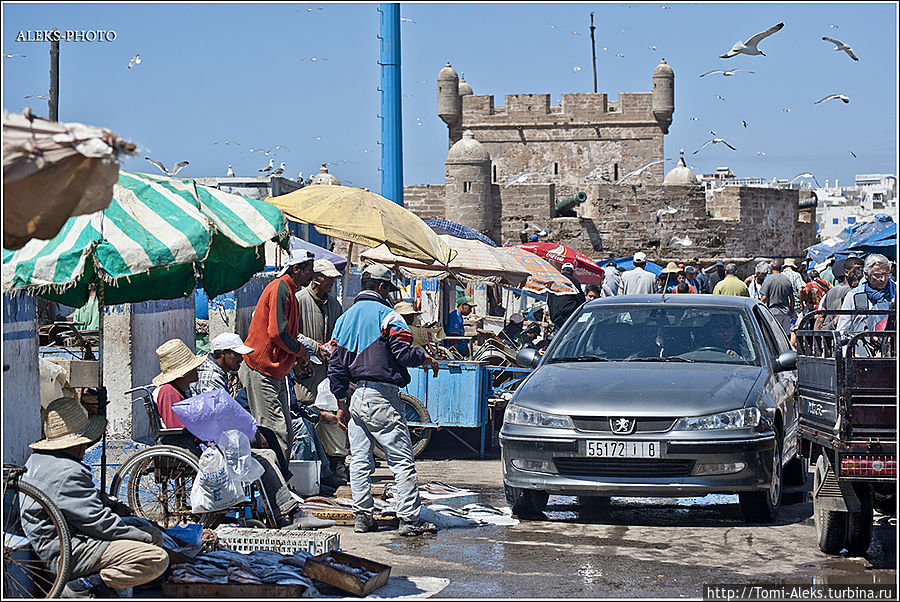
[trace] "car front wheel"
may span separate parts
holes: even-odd
[[[781,435],[780,430],[776,430],[775,445],[772,462],[772,474],[770,484],[767,490],[759,491],[739,492],[739,501],[744,518],[749,522],[758,523],[775,521],[781,509],[783,483],[782,460],[783,441]]]
[[[520,518],[527,519],[540,517],[542,512],[546,506],[550,495],[544,491],[525,489],[504,485],[505,495],[514,515]]]

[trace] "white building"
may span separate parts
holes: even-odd
[[[854,186],[850,187],[840,187],[837,179],[833,186],[829,186],[827,179],[824,187],[815,190],[818,200],[816,215],[819,237],[823,240],[838,234],[845,228],[859,222],[867,221],[876,214],[885,213],[896,216],[897,208],[897,176],[889,174],[861,174],[856,176]]]

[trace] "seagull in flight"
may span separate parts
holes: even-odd
[[[814,105],[828,100],[835,99],[839,99],[846,104],[850,102],[849,97],[843,94],[831,94],[815,102]]]
[[[226,174],[226,177],[235,177],[235,175],[231,164],[229,164],[228,167]]]
[[[134,66],[141,63],[141,59],[140,54],[137,54],[129,60],[128,67],[130,69]]]
[[[666,159],[661,159],[659,160],[655,160],[648,163],[626,174],[621,178],[619,179],[618,184],[621,184],[624,180],[633,175],[637,176],[642,174],[645,170],[651,166],[659,163],[663,163]]]
[[[276,146],[269,148],[266,152],[265,150],[263,155],[268,156],[268,154],[272,152],[284,148],[282,149],[290,150],[290,149],[283,145],[277,145]]]
[[[518,183],[522,183],[526,180],[532,175],[538,174],[540,172],[524,172],[515,176],[508,181],[504,186],[505,189],[512,185]]]
[[[741,120],[741,122],[744,128],[746,128],[748,127],[748,123],[744,120]]]
[[[581,70],[581,67],[576,65],[576,66],[573,67],[573,72],[577,72]]]
[[[699,118],[695,116],[692,116],[688,118],[690,119],[688,120],[695,121],[699,120]]]
[[[5,53],[3,54],[4,58],[10,59],[16,57],[21,57],[25,59],[26,55],[18,54],[13,54]]]
[[[855,61],[859,61],[858,57],[854,53],[852,47],[836,39],[822,36],[822,40],[832,42],[835,46],[834,51],[844,51]]]
[[[230,144],[234,144],[241,145],[238,142],[229,140],[220,140],[222,141],[218,141],[214,142],[215,145],[222,144],[228,145]],[[252,153],[252,148],[251,151]]]
[[[660,209],[656,211],[656,221],[660,223],[662,216],[675,214],[679,210],[670,206],[666,209]]]
[[[791,109],[789,108],[783,108],[782,111],[785,112],[791,112]]]
[[[573,35],[580,36],[581,34],[581,33],[574,31],[567,32]]]
[[[726,101],[726,99],[720,95],[717,95],[717,99],[724,101]]]
[[[616,56],[616,57],[620,57],[620,58],[625,56],[625,55],[621,53],[617,53]]]
[[[652,51],[656,51],[657,49],[657,47],[653,45],[649,46],[648,45],[648,49],[650,49]]]
[[[753,71],[742,69],[734,69],[732,70],[712,70],[705,73],[698,77],[702,77],[716,73],[720,73],[724,76],[733,76],[736,72],[741,72],[756,73]]]
[[[312,14],[312,12],[316,10],[321,11],[324,9],[320,7],[309,7],[311,8],[306,8],[305,10],[307,14]],[[300,12],[299,9],[298,12]]]
[[[321,61],[327,61],[327,59],[328,58],[315,56],[316,57],[309,57],[301,58],[300,61],[306,61],[308,60],[312,62]]]
[[[852,151],[847,151],[854,157],[852,158],[857,158],[857,155]]]
[[[270,158],[267,166],[259,170],[257,170],[261,173],[267,173],[272,171],[274,167],[274,159]]]
[[[767,56],[756,47],[763,39],[779,31],[784,27],[784,23],[781,22],[762,32],[756,34],[750,38],[745,42],[737,41],[729,51],[718,58],[730,58],[740,54],[751,55],[758,55]]]
[[[181,171],[185,167],[190,163],[187,161],[182,161],[177,163],[173,166],[171,170],[167,169],[162,163],[153,159],[149,157],[144,157],[147,161],[154,165],[169,177],[173,177]]]
[[[24,97],[25,98],[31,98],[35,97],[42,100],[46,100],[47,99],[49,95],[40,95],[32,94]]]
[[[414,20],[406,18],[400,18],[400,21],[403,22],[411,23],[415,24],[416,23]]]
[[[839,26],[835,24],[832,24],[828,27],[833,28],[839,28]]]
[[[691,154],[696,154],[705,147],[710,144],[722,143],[733,151],[737,150],[723,139],[721,138],[714,138],[704,143],[700,148],[699,148]]]
[[[821,187],[820,186],[817,180],[813,174],[807,172],[805,173],[801,173],[795,176],[790,182],[792,183],[798,179],[801,178],[810,178],[815,182],[817,187]]]
[[[687,234],[683,237],[673,236],[668,245],[673,245],[692,246],[693,243]]]
[[[765,152],[760,151],[756,151],[758,152],[756,153],[758,157],[765,157]]]
[[[279,168],[275,169],[272,173],[273,176],[280,176],[284,173],[285,167],[286,164],[282,161],[279,167]]]
[[[709,130],[709,132],[713,137],[717,136],[717,133],[715,131],[711,130]]]

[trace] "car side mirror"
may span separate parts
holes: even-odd
[[[775,371],[779,372],[797,369],[797,363],[798,357],[797,352],[793,350],[781,352],[775,361]]]
[[[524,368],[531,368],[536,367],[540,360],[540,354],[536,349],[526,348],[525,349],[519,350],[516,355],[516,364]]]

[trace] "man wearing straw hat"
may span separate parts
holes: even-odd
[[[250,410],[272,449],[276,451],[282,472],[286,479],[290,476],[289,463],[293,441],[293,433],[285,378],[299,358],[305,365],[309,355],[306,346],[298,339],[300,320],[300,308],[296,295],[299,288],[308,284],[313,276],[313,256],[307,250],[294,250],[274,280],[265,287],[256,306],[244,344],[255,350],[244,355],[244,362],[239,369],[238,376],[247,391]]]
[[[110,597],[115,595],[111,590],[121,590],[147,583],[162,575],[168,566],[168,554],[161,546],[163,534],[146,520],[119,517],[107,506],[101,493],[94,484],[90,470],[81,462],[87,449],[101,438],[106,426],[106,419],[101,416],[90,417],[80,402],[70,396],[51,401],[42,414],[44,438],[29,446],[35,450],[26,462],[27,478],[53,499],[65,519],[71,538],[71,578],[61,597]],[[35,536],[32,541],[39,558],[50,566],[55,566],[59,551],[54,542]],[[43,520],[22,510],[22,525],[27,534],[40,532]]]

